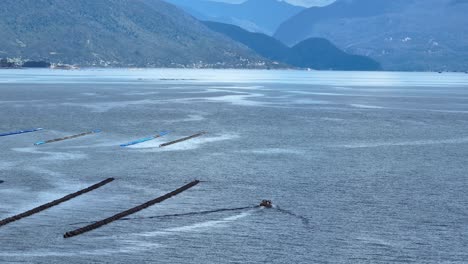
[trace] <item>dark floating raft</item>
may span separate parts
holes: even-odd
[[[174,191],[140,205],[130,209],[117,214],[113,216],[78,229],[68,232],[64,234],[64,238],[68,238],[82,234],[93,230],[125,217],[140,211],[158,203],[162,202],[189,189],[201,182],[196,180],[185,185]]]
[[[102,131],[100,130],[95,130],[93,131],[85,132],[80,134],[64,137],[50,140],[44,141],[40,141],[35,143],[34,145],[41,145],[56,142],[62,141],[70,139],[72,139],[88,135],[92,134],[99,133]]]
[[[207,134],[207,132],[202,132],[186,137],[176,140],[162,144],[158,147],[164,147],[178,143],[195,138],[201,136],[205,134]]]
[[[40,212],[67,201],[94,190],[99,188],[113,181],[115,179],[113,178],[109,178],[107,179],[80,191],[70,194],[62,198],[58,199],[46,204],[40,206],[26,212],[7,218],[0,221],[0,226],[2,226],[13,222],[32,215]]]
[[[34,132],[44,130],[41,128],[36,128],[32,129],[26,130],[21,130],[17,131],[4,133],[0,133],[0,137],[15,135],[21,134]]]
[[[0,184],[3,183],[5,182],[2,180],[0,180]]]

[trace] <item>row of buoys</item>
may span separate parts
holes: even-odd
[[[92,131],[86,132],[74,135],[64,137],[55,139],[48,140],[36,142],[34,145],[40,145],[57,142],[76,138],[101,132],[101,130],[94,130]]]
[[[104,219],[75,230],[67,232],[62,236],[65,238],[69,238],[88,232],[126,217],[156,204],[164,201],[193,187],[200,183],[199,179],[191,182],[171,192],[142,204]],[[97,189],[115,180],[113,178],[109,178],[80,191],[68,195],[25,212],[2,220],[0,220],[0,227],[21,219],[27,217],[63,203],[79,196]],[[99,130],[92,131],[65,137],[38,142],[34,145],[40,145],[57,142],[93,134],[102,132]],[[120,145],[120,146],[125,147],[137,144],[161,137],[169,133],[170,132],[161,132],[159,134]],[[193,135],[182,138],[162,144],[158,147],[163,147],[171,145],[195,138],[206,134],[206,132],[200,132]],[[0,134],[1,136],[21,134],[24,133],[28,133],[43,130],[41,129],[32,129]],[[271,201],[265,199],[261,204],[254,207],[262,207],[271,208],[272,206]],[[203,212],[204,213],[224,211],[244,209],[249,207],[244,207],[240,208],[215,210]],[[4,182],[0,180],[0,184]]]
[[[124,217],[128,216],[144,209],[157,203],[159,203],[176,195],[197,185],[200,181],[196,180],[174,191],[140,205],[115,215],[82,228],[68,232],[63,236],[66,238],[78,235],[87,232],[105,225]],[[113,181],[115,178],[109,178],[87,188],[42,205],[22,213],[0,220],[0,227],[38,213],[89,192],[97,189]],[[63,141],[94,134],[102,132],[99,130],[93,130],[91,131],[59,138],[41,141],[35,143],[36,146]],[[121,147],[125,147],[138,144],[158,138],[170,133],[168,132],[161,132],[159,134],[144,138],[120,145]],[[33,129],[22,130],[4,133],[0,133],[0,137],[16,135],[35,132],[45,130],[42,128],[35,128]],[[159,145],[159,147],[167,146],[191,139],[207,133],[205,132],[201,132],[196,134]],[[0,180],[0,184],[5,181]]]
[[[140,211],[158,203],[162,202],[191,188],[200,183],[200,180],[195,180],[173,191],[135,207],[127,210],[105,219],[96,222],[87,226],[65,233],[64,238],[76,236],[95,229]],[[115,180],[113,178],[109,178],[80,191],[68,195],[20,214],[0,220],[0,227],[22,219],[28,217],[65,202],[84,194],[97,189]]]
[[[97,189],[113,181],[115,179],[111,178],[109,178],[105,180],[98,183],[87,188],[68,195],[61,198],[45,204],[17,215],[0,220],[0,226],[2,226],[13,222],[32,215],[40,212],[62,203],[70,200],[79,196]]]
[[[74,135],[53,139],[40,141],[33,144],[37,146],[57,142],[76,138],[94,134],[102,132],[100,130],[94,130]],[[171,132],[165,131],[155,135],[135,140],[128,143],[123,144],[119,145],[122,147],[126,147],[138,144],[152,140],[166,135]],[[185,141],[194,138],[198,137],[207,133],[208,132],[200,132],[193,135],[162,144],[158,147],[163,147],[171,145]],[[4,133],[0,134],[0,137],[7,136],[15,135],[34,132],[43,130],[43,128],[33,128],[35,129],[22,130],[11,132]]]
[[[198,137],[199,137],[207,133],[208,132],[201,132],[190,136],[179,139],[169,142],[161,144],[159,147],[163,147],[171,145],[182,142],[188,140]]]
[[[140,205],[119,213],[103,220],[98,221],[94,223],[78,229],[68,232],[64,234],[64,238],[68,238],[82,234],[93,230],[130,215],[138,212],[151,206],[164,201],[189,189],[201,182],[196,180],[195,180],[171,192]]]
[[[93,223],[84,227],[65,233],[63,238],[68,238],[82,234],[98,228],[105,225],[128,216],[156,204],[164,201],[189,189],[200,183],[200,181],[195,180],[173,191],[135,207],[119,213],[110,217]],[[0,220],[0,226],[6,225],[26,217],[33,215],[82,195],[97,189],[113,181],[115,178],[109,178],[87,188],[34,208],[23,213]],[[102,132],[100,129],[64,137],[36,142],[36,146],[63,141],[94,134]],[[161,132],[161,133],[119,145],[122,147],[127,147],[149,141],[166,135],[170,132]],[[159,145],[159,147],[165,147],[205,135],[208,132],[200,132],[195,134],[175,140],[165,143]],[[34,132],[44,130],[41,128],[36,128],[34,129],[22,130],[0,134],[0,136],[8,136]],[[0,181],[1,184],[4,181]]]

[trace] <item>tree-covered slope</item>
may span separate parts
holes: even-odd
[[[86,66],[147,66],[160,67],[164,66],[183,67],[254,67],[264,60],[245,47],[234,42],[227,38],[208,29],[194,18],[170,4],[159,0],[1,0],[0,5],[0,57],[18,58],[75,64]]]

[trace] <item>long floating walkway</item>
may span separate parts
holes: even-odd
[[[178,143],[195,138],[201,136],[205,134],[207,134],[207,132],[202,132],[186,137],[176,140],[162,144],[158,147],[164,147]]]
[[[163,136],[169,134],[169,132],[162,132],[156,135],[140,139],[127,143],[119,145],[122,147],[125,147],[138,144],[152,140]]]
[[[138,212],[151,206],[164,201],[189,189],[201,182],[196,180],[185,185],[174,191],[140,205],[130,209],[117,214],[113,216],[78,229],[68,232],[64,234],[64,238],[68,238],[82,234],[93,230],[125,217]]]
[[[67,201],[94,190],[99,188],[113,181],[115,179],[113,178],[109,178],[107,179],[80,191],[73,193],[51,202],[40,206],[28,211],[8,218],[1,220],[0,221],[0,226],[2,226],[13,222],[32,215],[40,212]]]
[[[0,133],[0,137],[15,135],[21,134],[34,132],[39,131],[44,129],[42,128],[33,128],[35,129],[21,130],[12,132]]]
[[[79,134],[65,137],[49,140],[36,142],[34,145],[41,145],[56,142],[62,141],[70,139],[72,139],[76,138],[101,132],[101,130],[95,130],[93,131],[86,132]]]

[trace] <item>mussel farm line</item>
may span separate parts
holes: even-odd
[[[107,179],[80,191],[70,194],[61,198],[40,206],[26,212],[7,218],[0,221],[0,226],[2,226],[13,222],[32,215],[40,212],[67,201],[89,192],[90,192],[99,188],[113,181],[115,179],[113,178],[109,178]]]
[[[62,141],[70,139],[72,139],[76,138],[101,132],[101,130],[95,130],[93,131],[85,132],[80,134],[64,137],[50,140],[44,141],[40,141],[35,143],[34,145],[41,145],[56,142]]]
[[[143,204],[127,210],[117,214],[113,216],[78,229],[68,232],[64,234],[64,238],[68,238],[82,234],[93,230],[125,217],[138,212],[151,206],[166,200],[187,190],[197,185],[201,181],[196,180],[192,182],[183,186],[176,190],[166,194],[162,196],[147,202]]]
[[[180,139],[165,143],[160,145],[159,147],[164,147],[174,144],[178,143],[194,138],[201,136],[205,134],[207,134],[207,132],[202,132],[186,137]]]

